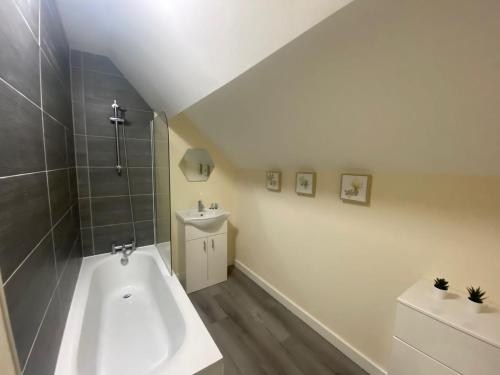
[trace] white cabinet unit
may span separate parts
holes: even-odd
[[[393,338],[392,359],[391,368],[389,373],[393,375],[459,375],[459,374],[428,356],[412,347],[395,337]]]
[[[205,288],[210,286],[227,280],[227,217],[210,225],[203,225],[198,227],[186,222],[178,215],[179,222],[178,233],[179,243],[180,249],[179,253],[184,254],[185,262],[185,277],[180,277],[184,282],[186,290],[188,293]]]
[[[445,300],[439,300],[434,297],[432,281],[421,280],[400,296],[398,300],[393,349],[389,372],[390,375],[500,375],[500,314],[497,308],[490,306],[482,313],[478,314],[468,311],[466,296],[451,292]]]
[[[204,288],[208,285],[208,256],[207,251],[206,238],[201,238],[192,240],[186,241],[186,264],[187,268],[186,271],[186,288],[188,293],[197,290]]]
[[[226,280],[227,278],[227,235],[228,234],[224,233],[213,236],[207,238],[207,248],[208,257],[207,278],[209,285],[217,284]]]

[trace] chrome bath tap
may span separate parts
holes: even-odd
[[[117,245],[113,243],[111,247],[111,254],[116,254],[117,252],[122,250],[123,249],[123,245]]]
[[[129,244],[122,245],[125,247],[122,249],[122,253],[121,264],[123,265],[127,265],[129,261],[129,257],[136,249],[136,245],[135,241],[134,241]]]
[[[111,253],[115,254],[119,251],[123,252],[122,253],[121,264],[123,265],[127,265],[129,261],[129,257],[136,249],[136,243],[137,242],[133,241],[132,242],[128,244],[118,245],[113,244],[112,246]]]

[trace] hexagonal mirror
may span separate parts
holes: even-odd
[[[207,181],[215,166],[213,161],[210,155],[207,150],[203,149],[188,149],[185,153],[179,164],[180,168],[184,174],[187,180],[193,182],[198,182]]]

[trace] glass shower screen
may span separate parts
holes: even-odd
[[[168,122],[165,112],[155,113],[152,125],[153,164],[154,196],[154,204],[155,216],[154,220],[155,232],[155,244],[163,259],[170,273],[172,273],[171,229],[170,198],[170,175],[169,152],[169,141]]]

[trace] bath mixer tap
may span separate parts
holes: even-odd
[[[125,245],[117,245],[113,243],[111,247],[111,254],[115,254],[119,251],[123,250],[123,246]]]
[[[129,260],[129,256],[136,250],[136,243],[137,242],[133,241],[132,242],[128,244],[118,245],[112,244],[111,254],[115,254],[119,251],[123,252],[122,253],[121,264],[123,265],[127,265]]]
[[[121,245],[123,246],[122,251],[121,265],[127,265],[129,261],[129,257],[136,249],[136,245],[135,241],[130,242],[132,243]]]

